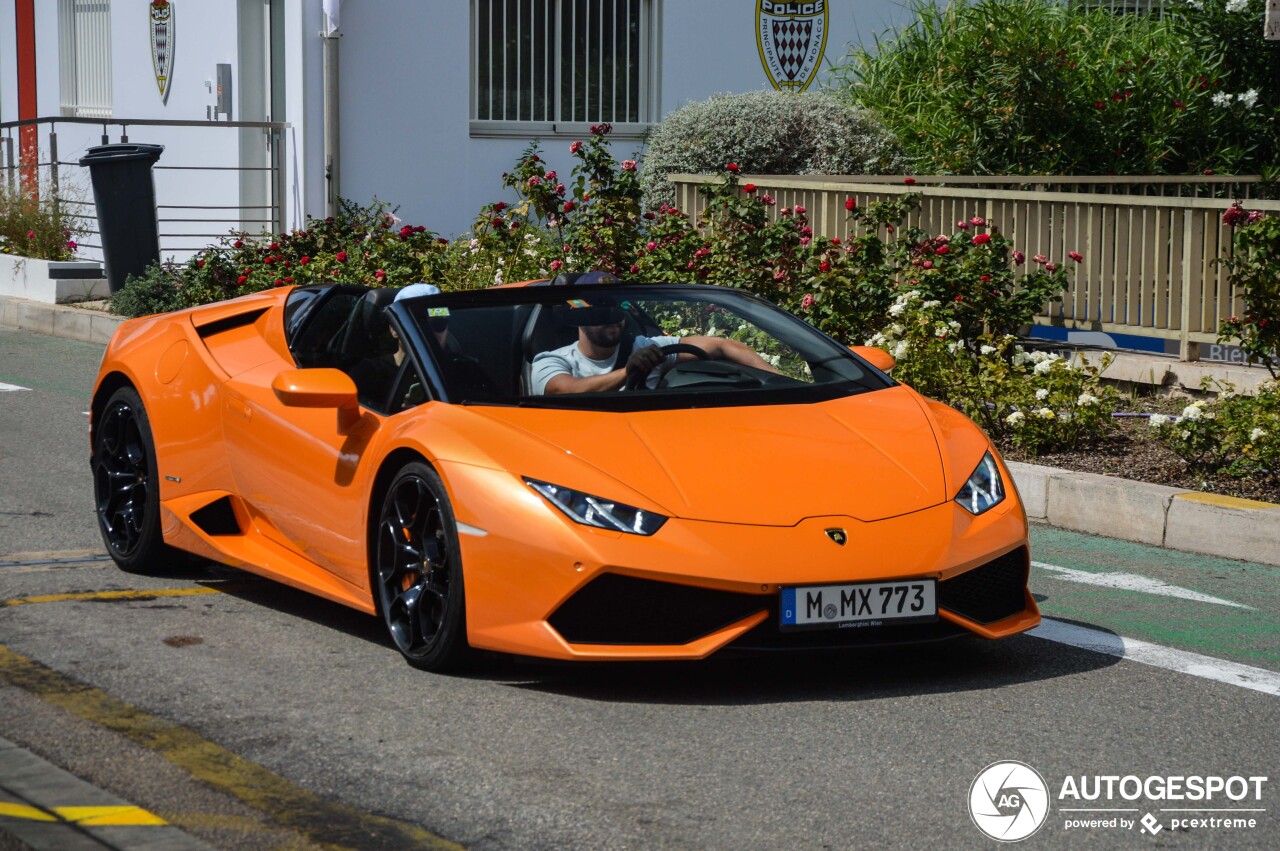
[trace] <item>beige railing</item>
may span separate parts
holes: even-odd
[[[1199,344],[1215,342],[1220,321],[1243,310],[1242,298],[1232,291],[1225,269],[1217,262],[1231,251],[1230,229],[1221,223],[1221,214],[1231,202],[1221,198],[1177,197],[1071,191],[1089,180],[1110,188],[1138,181],[1115,178],[945,178],[948,184],[969,183],[964,186],[930,184],[933,179],[920,178],[915,185],[903,185],[903,178],[742,176],[777,200],[770,213],[803,204],[815,233],[845,239],[851,234],[845,202],[851,196],[861,205],[911,192],[920,194],[920,207],[903,223],[936,234],[953,234],[957,221],[979,215],[996,225],[1028,259],[1040,254],[1071,267],[1062,304],[1049,304],[1036,320],[1038,324],[1177,340],[1183,360],[1197,360]],[[679,208],[696,219],[706,204],[698,188],[719,178],[702,175],[671,175]],[[1249,200],[1247,208],[1280,213],[1280,201]],[[1019,188],[985,188],[993,185],[1024,186],[1050,183],[1060,191],[1035,191]],[[1226,183],[1241,194],[1242,178],[1223,178],[1207,183]],[[1068,260],[1070,250],[1085,255],[1079,266]],[[1159,185],[1160,181],[1144,178],[1141,183]],[[1187,178],[1164,181],[1186,184]]]

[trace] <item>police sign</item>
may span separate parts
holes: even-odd
[[[756,29],[759,54],[768,78],[775,89],[797,92],[806,89],[815,77],[825,50],[829,18],[827,0],[814,0],[810,2],[781,2],[777,0],[758,0]]]

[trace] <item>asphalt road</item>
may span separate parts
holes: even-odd
[[[1280,848],[1280,601],[1276,568],[1193,556],[1040,528],[1033,533],[1033,587],[1049,620],[1038,636],[836,656],[722,660],[690,665],[558,666],[494,657],[469,676],[436,676],[407,668],[371,618],[229,569],[198,565],[165,580],[127,575],[102,560],[89,495],[83,413],[100,347],[0,331],[0,383],[29,389],[0,391],[0,735],[18,748],[0,752],[0,850],[34,844],[31,820],[14,811],[9,753],[35,756],[217,848],[422,847],[455,843],[474,848],[733,848],[992,847],[968,814],[971,784],[993,761],[1018,760],[1036,769],[1048,786],[1048,816],[1027,844],[1040,847]],[[1159,800],[1157,782],[1135,797],[1071,798],[1068,778],[1087,793],[1100,776],[1261,778],[1259,799]],[[1175,827],[1174,819],[1254,819],[1255,827]],[[1068,820],[1113,818],[1136,824],[1067,828]]]

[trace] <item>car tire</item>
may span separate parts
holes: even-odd
[[[170,572],[181,563],[180,553],[164,545],[159,516],[159,480],[155,447],[146,410],[136,390],[128,386],[116,390],[108,400],[94,428],[94,443],[91,457],[96,513],[100,532],[109,555],[122,570],[154,576]]]
[[[412,462],[400,469],[390,483],[382,499],[373,536],[371,575],[375,605],[395,646],[410,665],[423,670],[441,672],[458,670],[470,662],[471,652],[467,643],[463,576],[456,524],[446,490],[437,472],[426,463]]]

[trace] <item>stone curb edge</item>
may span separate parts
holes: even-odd
[[[125,318],[100,311],[80,308],[64,304],[52,304],[10,297],[0,297],[0,327],[8,327],[58,337],[105,345]]]
[[[1205,493],[1108,476],[1015,462],[1006,462],[1030,520],[1043,522],[1055,527],[1176,550],[1280,566],[1280,505]]]
[[[1061,528],[1172,549],[1280,566],[1280,505],[1231,498],[1112,477],[1015,462],[1007,462],[1030,519]],[[105,345],[124,318],[96,311],[0,296],[0,325],[49,335]]]

